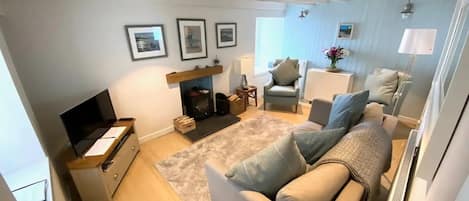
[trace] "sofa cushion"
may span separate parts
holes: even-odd
[[[305,122],[294,127],[293,132],[293,134],[297,134],[304,133],[320,131],[323,127],[323,126],[317,123],[310,121],[305,121]]]
[[[305,159],[308,164],[313,164],[340,140],[346,132],[346,128],[341,128],[337,129],[325,130],[313,132],[299,133],[294,135],[295,141],[301,153]]]
[[[381,125],[383,124],[384,116],[383,105],[373,102],[374,103],[370,103],[366,106],[361,119],[360,122],[372,121],[379,125]]]
[[[296,59],[296,62],[287,58],[287,59],[278,64],[275,68],[270,71],[274,80],[275,80],[276,85],[285,86],[289,86],[301,76],[299,73],[299,69],[297,67],[298,63]]]
[[[235,165],[226,172],[225,176],[233,182],[247,189],[259,192],[271,198],[274,197],[278,190],[287,183],[293,179],[306,172],[306,163],[297,146],[292,135],[289,135],[281,138],[271,145],[254,155]]]
[[[353,180],[349,180],[349,181],[341,191],[335,201],[361,201],[364,193],[365,192],[365,188],[359,183]]]
[[[296,94],[296,89],[292,86],[280,86],[276,85],[269,89],[266,93],[271,96],[289,97],[294,97],[298,94]]]
[[[344,185],[349,179],[350,174],[348,169],[344,165],[337,163],[330,163],[328,164],[324,164],[319,166],[313,170],[297,178],[286,185],[278,192],[276,197],[276,201],[316,201],[333,200],[334,196],[339,192]]]
[[[376,102],[388,105],[390,105],[392,101],[392,98],[397,88],[398,82],[398,72],[393,70],[387,69],[376,69],[375,71],[367,76],[365,83],[365,88],[370,91],[369,101]]]
[[[326,129],[330,129],[345,128],[347,131],[349,127],[351,120],[351,111],[345,110],[340,113],[335,115],[333,119],[333,121],[329,121],[327,125],[323,128]]]
[[[359,121],[362,114],[366,106],[368,100],[369,94],[369,90],[357,92],[356,93],[337,95],[332,105],[329,118],[328,125],[331,124],[331,126],[326,126],[326,128],[333,128],[333,125],[340,124],[345,118],[347,114],[343,112],[350,111],[350,121],[345,123],[351,126],[355,124]]]

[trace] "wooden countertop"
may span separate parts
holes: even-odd
[[[127,133],[133,126],[135,122],[135,120],[126,120],[124,121],[119,121],[115,122],[113,126],[125,126],[126,128],[123,132],[114,142],[106,152],[104,155],[98,156],[94,156],[78,158],[74,160],[67,162],[67,167],[70,169],[81,169],[98,167],[98,166],[102,165],[122,139],[125,133]]]

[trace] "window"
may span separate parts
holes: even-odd
[[[255,59],[255,74],[259,74],[266,73],[272,64],[274,60],[282,57],[282,52],[284,36],[284,18],[277,18],[279,17],[271,18],[261,17],[256,19],[256,36]]]

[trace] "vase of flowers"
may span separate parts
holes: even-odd
[[[326,67],[326,71],[331,72],[340,72],[341,70],[337,68],[336,64],[337,64],[338,61],[344,59],[344,57],[349,55],[350,53],[349,51],[339,46],[340,47],[333,47],[324,50],[324,53],[326,56],[331,62],[330,66],[327,69]]]

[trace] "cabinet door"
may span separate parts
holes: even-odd
[[[343,73],[335,73],[325,72],[322,70],[314,69],[308,70],[305,92],[305,99],[310,101],[314,99],[319,99],[331,101],[333,100],[334,95],[339,94],[347,93],[351,91],[352,84],[352,80],[353,76],[351,74]]]

